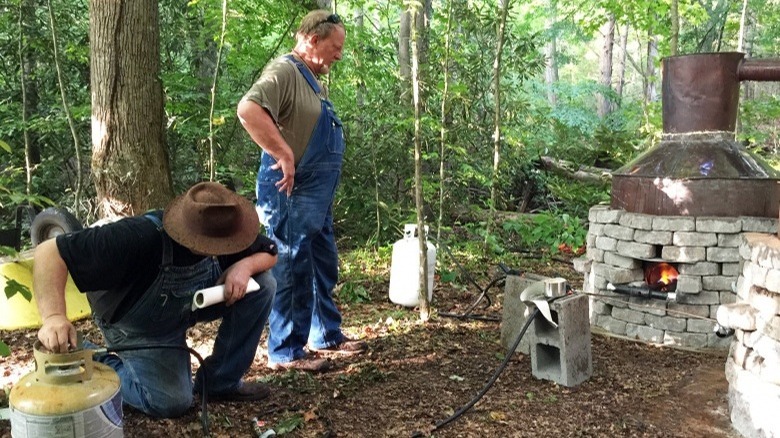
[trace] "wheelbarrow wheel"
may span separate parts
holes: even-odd
[[[64,234],[82,229],[82,225],[74,215],[63,209],[50,206],[35,216],[30,226],[31,240],[33,247],[44,241],[57,236],[57,235]]]

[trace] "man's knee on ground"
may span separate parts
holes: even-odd
[[[192,405],[193,398],[191,394],[186,394],[180,393],[176,395],[164,396],[158,400],[152,401],[143,411],[148,415],[159,418],[173,418],[182,416],[189,410]]]

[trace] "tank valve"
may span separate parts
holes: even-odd
[[[722,338],[728,337],[734,335],[735,332],[734,329],[720,325],[719,323],[716,323],[714,327],[714,333],[715,333],[717,337]]]

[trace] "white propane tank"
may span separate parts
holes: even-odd
[[[419,237],[416,232],[418,227],[414,224],[406,224],[404,228],[404,237],[393,244],[389,290],[389,299],[394,303],[408,307],[416,307],[419,303]],[[436,247],[426,240],[427,248],[427,275],[428,297],[429,303],[432,298],[433,285],[436,262]],[[426,226],[426,236],[429,228]]]

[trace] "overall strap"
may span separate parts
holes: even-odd
[[[157,227],[159,229],[163,227],[163,225],[161,219],[157,217],[157,216],[150,212],[145,214],[144,213],[144,217],[148,219],[154,223]]]
[[[307,81],[310,86],[317,95],[319,96],[321,92],[321,89],[317,81],[311,72],[306,65],[292,55],[288,54],[284,58],[295,65]]]
[[[156,214],[149,212],[142,216],[154,223],[161,235],[163,243],[163,252],[161,264],[163,266],[168,266],[172,264],[173,254],[171,240],[170,238],[164,230],[162,221]]]

